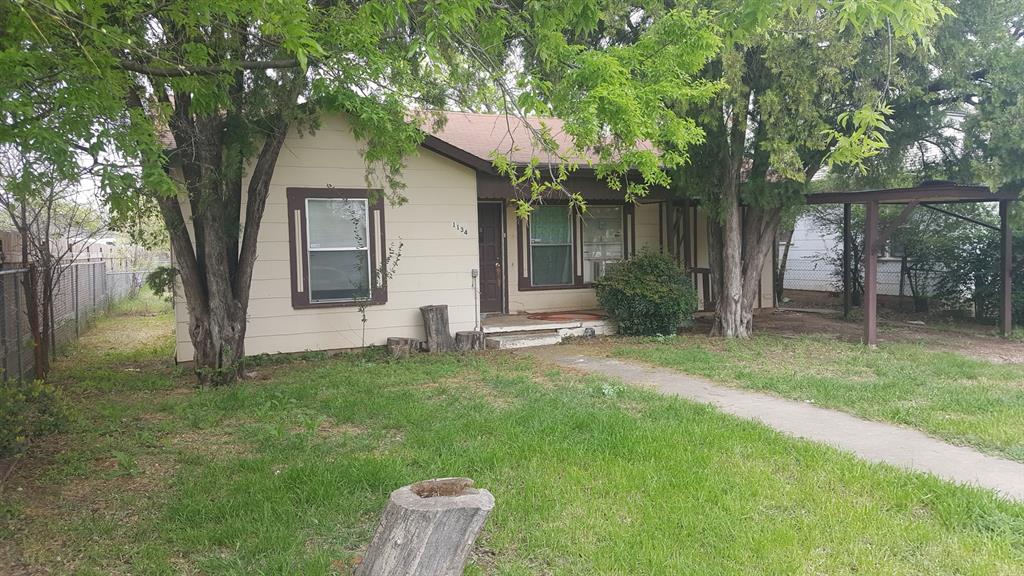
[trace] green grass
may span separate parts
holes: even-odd
[[[253,366],[254,379],[229,388],[205,391],[187,389],[188,375],[169,365],[171,318],[166,315],[103,318],[58,371],[75,413],[69,431],[42,443],[3,494],[11,517],[0,533],[0,572],[6,559],[57,573],[345,574],[367,542],[390,490],[430,476],[467,475],[494,493],[497,503],[467,574],[1020,574],[1024,563],[1024,506],[1007,504],[990,494],[864,462],[825,447],[789,439],[755,424],[724,416],[711,409],[597,378],[582,378],[504,354],[426,357],[395,363],[372,353],[265,363]]]
[[[111,313],[115,315],[157,315],[170,313],[172,309],[170,301],[165,297],[154,294],[152,290],[146,286],[143,286],[135,297],[122,300],[114,303],[111,309]]]
[[[770,392],[789,398],[812,401],[819,405],[841,409],[869,419],[892,422],[920,429],[929,434],[1024,462],[1024,366],[975,360],[952,352],[939,352],[914,344],[884,344],[873,350],[854,344],[813,336],[790,338],[763,335],[746,341],[727,341],[697,336],[680,336],[675,338],[620,341],[613,347],[612,355],[639,360],[746,388]]]

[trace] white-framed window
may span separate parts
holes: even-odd
[[[605,273],[610,265],[622,261],[625,256],[625,251],[623,217],[624,207],[620,205],[605,206],[593,205],[582,215],[583,259],[583,281],[588,284],[600,279]]]
[[[307,238],[307,266],[309,281],[309,303],[348,302],[369,299],[371,295],[372,277],[372,266],[368,232],[369,226],[369,204],[367,198],[305,198],[305,207]]]

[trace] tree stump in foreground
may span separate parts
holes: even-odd
[[[472,480],[465,478],[443,478],[425,481],[397,489],[391,495],[363,561],[356,570],[356,576],[458,576],[462,574],[473,545],[494,505],[494,498],[488,490],[472,488]]]
[[[484,348],[484,338],[482,332],[472,331],[458,331],[455,337],[455,349],[460,352],[464,352],[474,350],[480,350]]]
[[[387,340],[387,347],[393,359],[407,359],[412,353],[419,350],[420,341],[413,338],[389,337]]]
[[[427,352],[445,352],[453,350],[453,339],[450,331],[447,305],[429,305],[420,308],[424,323],[427,347]]]

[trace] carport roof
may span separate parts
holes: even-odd
[[[914,187],[896,188],[848,192],[831,192],[810,194],[806,196],[807,203],[815,205],[828,204],[861,204],[874,201],[883,204],[905,204],[911,202],[926,203],[991,202],[1005,200],[1018,200],[1017,192],[1006,190],[993,191],[986,186],[968,185],[959,185],[949,182],[941,181],[939,182],[926,182]]]

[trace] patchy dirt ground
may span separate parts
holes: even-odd
[[[950,323],[942,321],[919,320],[913,317],[893,315],[879,319],[879,342],[902,342],[919,343],[936,350],[955,351],[970,357],[1002,363],[1024,363],[1024,341],[1017,339],[1003,339],[994,334],[993,326],[961,321]],[[863,326],[859,318],[844,320],[838,312],[826,309],[818,310],[788,310],[783,309],[755,316],[755,330],[784,336],[823,335],[849,342],[861,342]],[[695,331],[710,330],[710,318],[700,318],[695,327]]]

